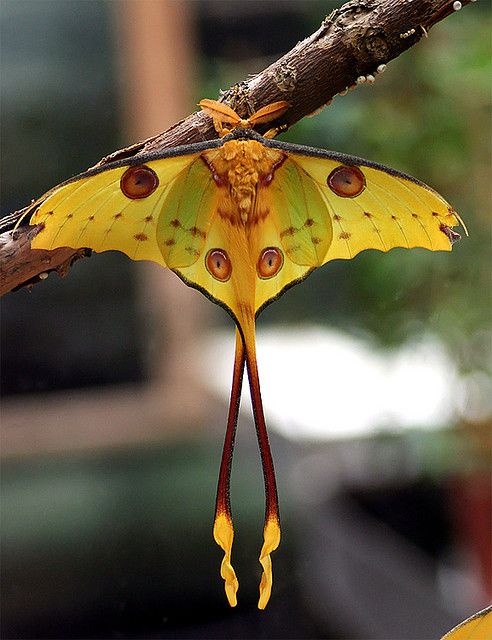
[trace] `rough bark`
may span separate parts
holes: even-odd
[[[384,70],[383,66],[425,37],[432,26],[473,0],[351,0],[325,18],[319,29],[270,66],[255,76],[234,86],[222,95],[223,100],[233,105],[240,115],[247,116],[249,111],[279,100],[287,100],[291,106],[278,123],[268,123],[288,127],[327,104],[337,95],[364,82],[373,82],[377,74]],[[72,263],[80,257],[91,255],[89,250],[61,248],[50,251],[30,250],[30,242],[37,229],[28,225],[28,219],[22,220],[22,209],[0,221],[0,295],[12,290],[41,281],[47,272],[55,270],[61,275],[65,275]],[[96,166],[104,165],[116,159],[135,157],[148,152],[215,138],[217,134],[209,117],[198,111],[157,136],[118,151],[102,159]]]

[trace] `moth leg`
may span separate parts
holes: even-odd
[[[227,128],[223,126],[222,122],[219,119],[213,118],[214,127],[216,131],[219,135],[221,137],[228,135],[232,132],[232,129]]]
[[[268,130],[262,136],[269,139],[273,139],[283,131],[284,131],[289,127],[285,124],[283,124],[278,127],[275,127]]]

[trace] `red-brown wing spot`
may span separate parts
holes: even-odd
[[[131,167],[125,171],[120,181],[120,188],[124,195],[130,199],[140,199],[145,198],[151,195],[159,185],[159,180],[157,174],[149,167],[143,165],[141,166]]]
[[[339,221],[343,218],[340,215],[336,214],[333,215],[333,220],[335,221]]]
[[[232,264],[226,251],[221,249],[212,249],[206,254],[205,263],[207,269],[212,276],[219,281],[224,282],[230,278],[232,271]]]
[[[178,219],[174,219],[170,221],[169,225],[175,228],[179,228],[181,225],[180,221]]]
[[[146,234],[142,233],[139,233],[134,235],[134,238],[139,241],[144,241],[148,240],[148,236]]]
[[[280,237],[281,239],[286,236],[293,236],[296,231],[296,229],[292,226],[284,230],[280,233]]]
[[[203,238],[204,240],[206,237],[206,233],[197,227],[195,226],[189,229],[189,230],[192,236],[195,237],[199,236]]]
[[[153,216],[151,215],[149,215],[144,218],[144,220],[147,224],[148,223],[152,221],[153,221]]]
[[[227,209],[222,208],[218,208],[218,213],[221,219],[226,220],[232,226],[236,226],[238,219],[235,214],[231,211]]]
[[[69,219],[73,218],[73,214],[71,213],[70,212],[67,216],[67,219]]]
[[[251,227],[257,225],[262,221],[269,215],[270,209],[267,207],[257,207],[253,212],[253,213],[249,219],[248,217],[248,221]]]
[[[189,247],[185,247],[185,251],[191,255],[195,257],[199,257],[200,253],[200,252],[193,247],[187,246]]]
[[[311,240],[313,245],[316,245],[321,243],[321,239],[317,237],[312,237]]]
[[[412,213],[412,217],[414,218],[418,218],[419,217],[418,214],[414,213]]]
[[[261,252],[257,265],[257,271],[260,278],[264,279],[268,279],[274,276],[279,272],[283,265],[284,259],[282,251],[276,247],[268,247]]]
[[[329,175],[327,179],[327,183],[331,190],[337,195],[341,197],[357,197],[364,189],[366,184],[364,175],[358,167],[354,166],[346,166],[342,165],[334,169]]]
[[[451,244],[453,244],[461,239],[461,238],[460,234],[454,231],[449,227],[443,224],[441,224],[439,228],[448,238]]]
[[[432,216],[437,217],[441,216],[440,215],[440,214],[434,211],[432,212]]]
[[[122,213],[118,213],[114,215],[114,218],[115,220],[120,219],[124,216],[123,215]]]
[[[314,219],[310,218],[307,218],[304,224],[305,227],[312,227],[315,223]]]
[[[373,216],[373,214],[369,212],[364,212],[364,216],[368,218],[372,218]]]
[[[301,249],[301,245],[299,244],[291,246],[287,250],[286,248],[286,252],[289,254],[292,254],[297,251]]]
[[[352,235],[348,232],[344,231],[339,234],[339,239],[348,240],[351,236]]]
[[[167,246],[174,246],[176,243],[177,242],[173,239],[171,238],[167,240],[166,239],[165,244]]]
[[[92,221],[96,218],[94,217],[96,216],[92,215],[88,217],[88,221]]]

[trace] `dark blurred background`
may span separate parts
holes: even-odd
[[[457,208],[471,233],[448,254],[420,250],[366,251],[351,261],[331,262],[266,310],[259,323],[259,356],[283,517],[283,542],[274,556],[274,593],[265,613],[256,609],[263,506],[261,471],[250,412],[242,413],[231,485],[236,534],[233,558],[240,582],[238,608],[228,609],[219,572],[221,553],[212,540],[211,525],[232,364],[233,325],[227,315],[155,265],[136,264],[114,252],[78,262],[63,281],[54,275],[32,289],[9,294],[2,300],[2,636],[8,638],[382,638],[425,640],[439,635],[492,598],[491,520],[492,346],[490,255],[491,174],[490,151],[491,4],[484,1],[463,9],[431,30],[430,36],[391,64],[377,82],[338,98],[318,116],[299,123],[282,139],[351,153],[406,171],[433,186]],[[2,216],[116,149],[163,130],[195,109],[196,102],[258,71],[316,29],[325,15],[342,2],[316,1],[1,0]],[[424,370],[423,384],[438,403],[429,408],[411,389]],[[308,352],[309,339],[320,348],[294,366],[283,366],[283,355]],[[343,409],[329,380],[339,377],[352,399]],[[307,416],[317,402],[321,413]]]

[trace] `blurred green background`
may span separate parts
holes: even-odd
[[[283,544],[274,556],[274,593],[266,613],[255,610],[262,507],[261,475],[252,426],[243,416],[233,474],[233,507],[237,522],[235,562],[241,585],[239,608],[228,611],[218,570],[221,557],[210,536],[226,402],[170,366],[173,326],[148,317],[149,288],[142,268],[120,255],[102,254],[76,264],[64,281],[54,276],[31,290],[12,293],[2,300],[2,391],[4,398],[2,485],[2,584],[4,637],[327,638],[433,638],[492,596],[491,574],[482,565],[490,550],[490,450],[492,379],[490,106],[492,7],[486,1],[463,9],[433,28],[427,38],[391,64],[376,82],[338,98],[318,116],[298,123],[281,139],[355,154],[410,173],[440,191],[465,220],[469,233],[449,254],[419,250],[366,251],[352,260],[329,263],[264,311],[259,326],[286,329],[313,324],[360,338],[381,351],[430,335],[437,339],[460,374],[460,393],[450,425],[424,431],[385,428],[375,435],[315,442],[272,434],[284,526]],[[48,188],[133,140],[124,121],[120,13],[126,3],[97,0],[3,0],[0,15],[2,71],[2,216],[21,207]],[[338,1],[177,1],[161,3],[186,12],[184,42],[194,53],[189,102],[173,120],[191,113],[200,97],[209,97],[258,71],[315,30]],[[113,440],[118,426],[105,404],[95,419],[89,409],[116,388],[115,404],[132,395],[143,405],[157,403],[162,389],[163,410],[127,421],[125,435]],[[199,306],[190,341],[201,341],[232,323],[222,311]],[[87,440],[85,434],[107,422],[109,432]],[[165,401],[179,388],[177,407],[167,414]],[[197,377],[210,375],[199,362],[191,361]],[[163,67],[180,63],[172,56],[162,60]],[[48,421],[61,414],[57,432]],[[71,425],[71,406],[81,417]],[[159,389],[149,400],[144,389]],[[470,519],[481,523],[472,532]]]

